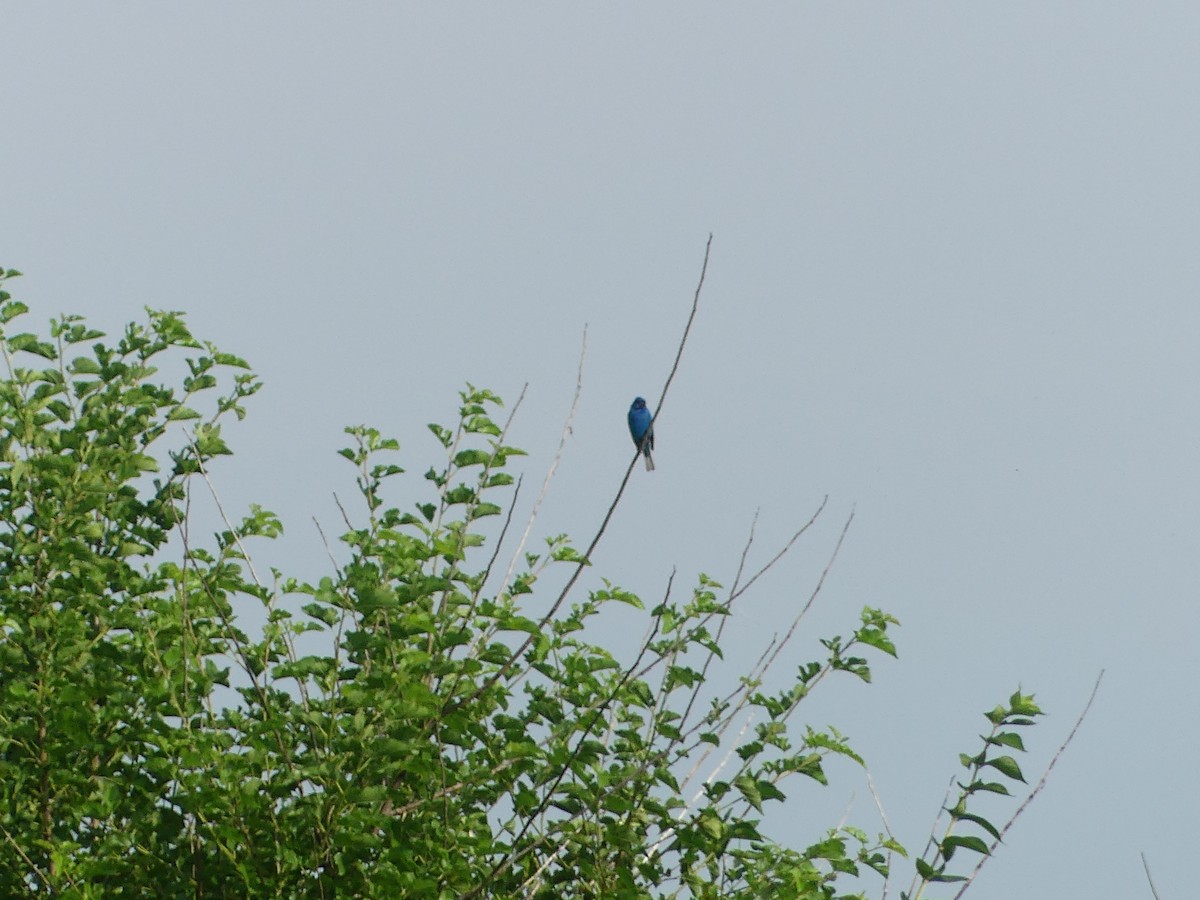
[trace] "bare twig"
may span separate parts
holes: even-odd
[[[886,833],[888,837],[894,840],[894,836],[877,790],[869,771],[866,771],[866,778],[869,790],[879,813]]]
[[[1145,852],[1141,852],[1141,857],[1152,894],[1155,900],[1159,900],[1159,896],[1156,890],[1146,856]]]
[[[617,492],[594,537],[553,604],[540,620],[537,631],[529,635],[505,663],[501,664],[488,680],[480,686],[463,703],[469,704],[492,688],[521,659],[528,648],[554,617],[586,567],[590,565],[592,555],[602,539],[620,501],[640,453],[635,453],[628,466]],[[660,409],[677,370],[697,309],[706,274],[712,241],[711,233],[707,241],[701,273],[695,291],[691,311],[681,338],[674,363],[666,380],[659,403]]]
[[[730,603],[742,595],[763,575],[769,570],[789,551],[799,538],[812,526],[823,511],[828,501],[828,495],[826,495],[808,521],[788,540],[786,544],[743,585],[738,587],[735,579],[735,587],[731,592]],[[806,612],[815,597],[815,593],[805,608]],[[738,579],[740,579],[741,567],[739,566]],[[822,577],[828,572],[828,566]],[[844,526],[848,528],[849,522]]]
[[[332,551],[330,544],[320,523],[314,515],[312,519],[325,548],[328,557],[340,579],[342,573],[342,568],[338,563]]]
[[[756,509],[750,527],[746,543],[743,549],[731,588],[731,597],[737,593],[746,564],[749,552],[753,544],[756,532],[756,528],[760,510]]]
[[[868,788],[879,813],[885,832],[891,840],[896,841],[881,800],[869,770],[865,771]],[[881,900],[887,900],[890,876],[892,869],[892,861],[895,853],[889,848],[887,855],[888,860],[887,865],[888,876],[885,876]]]
[[[778,562],[790,549],[799,537],[809,529],[823,510],[828,500],[827,494],[818,508],[810,518],[791,538],[778,553],[755,573],[744,586],[740,586],[749,550],[754,540],[758,514],[757,510],[753,519],[747,541],[742,553],[725,609],[731,609],[733,602],[746,592],[755,581]],[[687,722],[702,687],[706,682],[709,668],[716,654],[710,650],[701,669],[701,673],[680,722]],[[729,616],[722,616],[717,631],[714,643],[720,645]],[[715,612],[708,615],[702,624],[706,624]]]
[[[334,669],[340,671],[341,667],[341,660],[342,640],[345,629],[345,624],[350,614],[349,609],[348,603],[340,607],[336,635],[334,641]],[[327,555],[337,574],[339,583],[342,582],[343,571],[336,559],[319,520],[313,515],[313,521],[325,548]],[[341,679],[334,682],[334,694],[341,694]]]
[[[255,569],[252,559],[243,542],[239,530],[231,522],[224,508],[216,488],[210,478],[193,435],[188,435],[197,466],[224,523],[229,531],[256,586],[261,590],[264,586]],[[307,712],[310,708],[310,699],[307,685],[303,679],[296,679],[301,702]],[[284,630],[281,634],[290,659],[293,663],[296,658],[295,644],[291,634]],[[276,595],[273,590],[270,599],[265,602],[269,611],[274,609]],[[243,664],[249,673],[248,658],[239,643],[239,652],[242,657]],[[232,621],[226,621],[226,626],[233,635]],[[265,696],[259,687],[259,696]]]
[[[333,498],[339,510],[346,528],[351,532],[355,531],[354,525],[352,523],[345,508],[336,493],[333,493]]]
[[[500,596],[509,585],[519,559],[527,543],[534,524],[560,462],[568,439],[573,432],[572,424],[581,395],[584,370],[587,352],[587,325],[583,332],[582,345],[577,372],[577,381],[574,395],[564,424],[559,446],[548,470],[527,522],[525,530],[514,552],[504,579],[496,593]]]
[[[836,826],[835,830],[840,831],[848,822],[856,800],[856,794],[852,793],[848,801],[841,817]]]
[[[773,636],[746,678],[742,680],[738,687],[718,702],[721,707],[728,707],[719,720],[710,724],[709,730],[722,737],[748,703],[756,685],[760,682],[786,643],[793,635],[800,620],[811,607],[834,563],[853,517],[853,512],[845,525],[818,582],[784,638],[780,640],[778,635]],[[826,504],[824,500],[821,506],[813,516],[763,568],[741,589],[735,589],[736,594],[743,593],[749,585],[781,558],[800,535],[811,526]],[[681,784],[687,784],[715,751],[714,745],[707,745]],[[833,668],[828,662],[820,673],[806,684],[811,691]],[[699,723],[688,729],[684,727],[687,716],[679,723],[684,736],[689,736],[706,723]],[[790,717],[804,695],[800,695],[793,703],[784,718]],[[694,692],[691,701],[696,700]]]
[[[837,545],[806,605],[794,621],[783,642],[779,642],[778,635],[774,635],[751,672],[749,682],[742,683],[737,689],[725,698],[723,702],[729,702],[739,694],[743,695],[717,733],[722,734],[744,705],[750,694],[749,683],[761,679],[794,631],[800,619],[812,605],[835,559],[849,525],[848,520]],[[778,553],[764,565],[741,588],[737,587],[742,571],[741,563],[727,604],[727,608],[789,551],[799,537],[809,529],[823,510],[828,500],[827,495],[807,523],[797,531]],[[690,714],[692,706],[705,679],[702,677],[693,693],[684,716],[685,721]],[[706,675],[713,656],[711,650],[702,670],[702,675]],[[743,554],[742,563],[753,539],[753,525],[751,535]],[[727,618],[722,618],[717,636],[719,640]],[[713,752],[711,747],[702,756],[701,763]],[[703,622],[711,618],[711,613]]]
[[[232,536],[257,587],[262,588],[263,584],[256,572],[251,558],[242,541],[239,531],[232,523],[227,515],[216,489],[210,478],[193,435],[187,435],[195,455],[195,461],[202,477],[209,490],[210,494],[223,521]]]
[[[852,510],[845,523],[836,543],[835,547],[806,603],[794,619],[792,624],[760,672],[757,677],[762,678],[772,665],[779,654],[791,639],[799,623],[812,606],[823,587],[824,583],[836,560],[855,514]],[[779,557],[791,546],[791,542],[779,553]],[[811,519],[804,529],[813,523]],[[803,528],[793,539],[803,532]],[[753,579],[745,586],[748,588]]]

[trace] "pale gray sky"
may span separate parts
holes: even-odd
[[[1148,852],[1163,899],[1189,896],[1196,842],[1197,651],[1200,266],[1200,8],[1188,3],[620,4],[435,5],[212,2],[196,8],[158,4],[5,5],[0,69],[0,263],[26,272],[13,288],[38,317],[78,311],[114,332],[148,306],[187,310],[194,332],[249,358],[268,383],[230,439],[239,454],[215,473],[231,506],[258,502],[281,513],[290,533],[263,558],[304,574],[320,563],[313,514],[337,531],[331,490],[352,491],[341,426],[366,421],[401,439],[414,500],[436,449],[423,423],[449,420],[466,379],[513,399],[531,383],[512,440],[532,452],[523,470],[540,483],[569,405],[584,323],[590,326],[583,403],[540,532],[590,537],[631,455],[623,416],[634,394],[657,397],[689,305],[708,231],[716,240],[696,331],[660,422],[655,474],[640,472],[596,560],[596,571],[654,600],[674,566],[687,586],[699,570],[729,582],[755,508],[762,507],[756,552],[762,561],[829,495],[822,523],[745,603],[729,657],[746,664],[807,595],[852,507],[857,515],[842,555],[788,665],[817,654],[817,637],[849,630],[864,603],[899,616],[899,661],[879,661],[873,687],[844,682],[815,697],[802,721],[838,726],[868,759],[898,838],[919,853],[960,751],[975,751],[985,711],[1021,684],[1052,714],[1028,736],[1027,772],[1036,776],[1067,733],[1102,666],[1108,674],[1091,718],[969,897],[1150,897],[1137,853]],[[807,843],[854,799],[850,820],[874,833],[879,823],[859,772],[836,766],[830,790],[795,783],[781,836]]]

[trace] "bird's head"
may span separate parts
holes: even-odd
[[[646,403],[645,399],[641,397],[637,397],[633,402],[632,407],[634,409],[646,409]]]

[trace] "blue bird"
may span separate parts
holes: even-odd
[[[647,407],[644,398],[638,396],[633,402],[628,414],[628,424],[633,441],[643,454],[647,471],[653,471],[655,467],[652,459],[651,452],[654,446],[654,435],[652,423],[653,416]]]

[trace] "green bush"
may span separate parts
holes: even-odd
[[[638,595],[607,581],[583,595],[575,577],[555,596],[538,595],[541,576],[552,565],[580,573],[588,562],[563,535],[549,539],[504,578],[494,563],[508,527],[484,527],[512,505],[514,449],[495,420],[499,398],[468,385],[453,426],[429,426],[446,452],[425,475],[424,498],[403,510],[386,505],[383,485],[404,471],[389,460],[399,446],[367,426],[347,429],[364,515],[342,535],[344,559],[315,584],[257,577],[246,544],[282,534],[275,515],[256,507],[203,546],[189,531],[189,490],[227,448],[220,427],[261,386],[244,361],[193,338],[179,313],[154,312],[112,344],[75,316],[53,320],[47,338],[12,330],[26,307],[0,290],[0,349],[8,366],[0,397],[0,894],[76,897],[844,897],[838,882],[874,871],[885,876],[901,845],[851,827],[814,832],[809,847],[783,847],[763,831],[764,806],[783,801],[788,775],[823,783],[830,755],[862,762],[839,732],[791,725],[799,704],[824,679],[841,672],[868,681],[870,654],[894,654],[891,615],[865,608],[849,637],[826,638],[822,658],[802,666],[784,691],[763,693],[765,662],[734,685],[718,686],[709,676],[724,621],[737,594],[702,575],[689,591],[672,590],[645,614],[649,634],[630,662],[588,639],[587,625],[610,602],[646,610]],[[956,834],[957,825],[997,838],[997,829],[966,809],[974,792],[1005,790],[981,774],[1022,778],[1008,751],[1023,749],[1013,729],[1039,713],[1031,698],[1019,694],[989,715],[994,726],[950,812],[952,824],[919,862],[914,896],[941,879],[956,849],[988,853],[983,837]],[[155,379],[167,359],[184,359],[188,374],[175,386]],[[265,624],[245,633],[245,604],[260,606]],[[759,724],[744,735],[737,729],[752,708]]]

